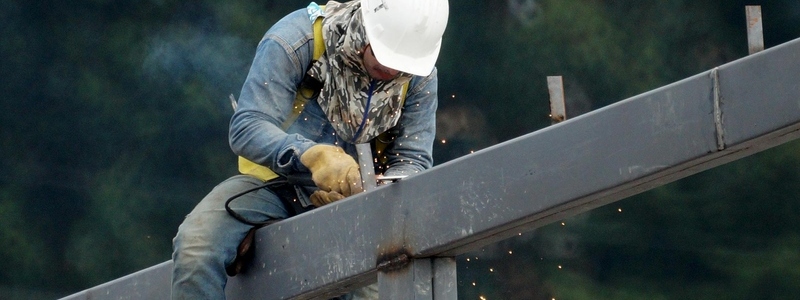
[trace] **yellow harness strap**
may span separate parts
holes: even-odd
[[[253,176],[263,181],[267,181],[280,176],[266,166],[262,166],[243,157],[238,156],[238,168],[240,173]],[[293,103],[293,108],[292,112],[282,124],[282,129],[286,130],[291,126],[301,113],[306,103],[317,91],[311,89],[306,87],[301,87],[297,92],[296,96]],[[324,41],[322,31],[322,23],[323,17],[319,16],[313,24],[314,37],[313,60],[318,60],[325,51]],[[380,141],[387,141],[382,138],[376,138],[375,148],[381,154],[388,144]],[[401,108],[405,99],[408,83],[403,85],[401,95]],[[323,10],[325,6],[320,6]],[[380,160],[385,162],[385,158]]]

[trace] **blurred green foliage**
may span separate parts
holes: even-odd
[[[94,0],[60,2],[8,0],[0,3],[1,34],[0,109],[0,290],[3,299],[49,299],[73,293],[170,259],[172,237],[185,214],[218,182],[235,173],[235,158],[227,146],[227,123],[231,111],[227,96],[239,92],[256,45],[268,26],[287,13],[306,5],[308,1],[193,1],[156,0],[123,2]],[[800,191],[800,144],[791,143],[595,210],[458,258],[461,299],[502,299],[784,299],[799,292],[800,203],[795,197]],[[800,3],[794,0],[730,1],[537,0],[451,1],[451,15],[439,62],[441,120],[458,120],[434,150],[439,163],[549,125],[545,75],[564,75],[570,118],[747,55],[744,5],[762,4],[767,48],[800,36]]]

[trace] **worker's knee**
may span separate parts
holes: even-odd
[[[237,246],[251,226],[244,224],[239,224],[223,211],[210,211],[194,212],[188,215],[184,221],[179,227],[178,231],[173,241],[173,257],[175,261],[217,260],[223,265],[233,259]]]
[[[252,227],[231,216],[225,207],[228,199],[242,192],[259,186],[261,182],[248,176],[234,176],[215,187],[187,216],[179,227],[173,242],[173,260],[177,263],[196,261],[212,261],[223,266],[229,263],[234,259],[238,245]],[[289,217],[281,202],[274,193],[265,188],[242,195],[230,202],[230,209],[236,212],[240,217],[254,223]]]

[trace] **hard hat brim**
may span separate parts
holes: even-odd
[[[377,61],[382,65],[392,69],[418,76],[426,76],[430,74],[435,66],[441,46],[441,41],[438,42],[433,52],[421,57],[412,57],[400,55],[394,52],[386,45],[382,43],[370,43]]]

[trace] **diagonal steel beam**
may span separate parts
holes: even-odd
[[[230,299],[315,299],[340,294],[376,281],[378,271],[387,272],[407,268],[415,259],[457,255],[576,214],[598,207],[787,142],[800,137],[800,40],[795,40],[683,80],[443,164],[425,172],[267,227],[258,232],[256,259],[248,271],[232,279],[227,290]],[[126,288],[133,294],[136,282],[171,266],[168,262],[129,276],[115,283],[119,293]],[[72,299],[112,299],[99,295],[109,290],[108,284],[68,297]],[[169,295],[169,281],[146,287],[157,291],[149,295]]]
[[[754,153],[798,137],[800,118],[800,39],[736,61],[672,84],[438,166],[427,172],[262,230],[258,236],[260,249],[254,271],[232,282],[232,291],[241,290],[249,294],[311,297],[328,294],[328,288],[341,281],[354,284],[375,281],[377,266],[404,255],[410,258],[456,255],[635,194]]]

